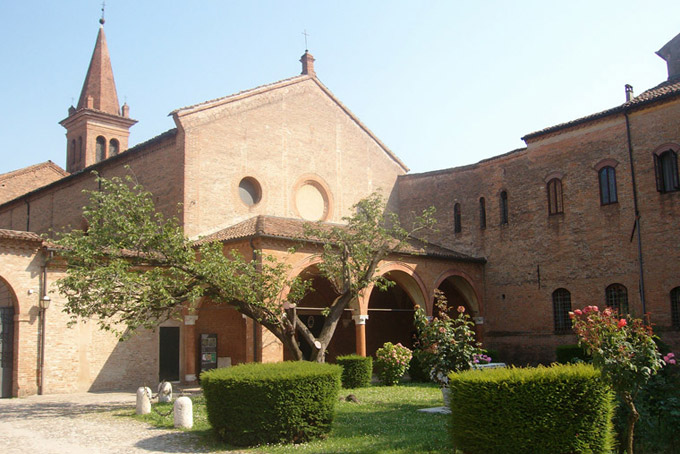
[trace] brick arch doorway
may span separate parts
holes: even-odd
[[[311,280],[313,289],[297,304],[296,311],[299,318],[310,330],[315,336],[319,335],[326,318],[323,314],[324,309],[330,306],[339,294],[330,281],[321,275],[316,265],[311,265],[303,270],[300,274],[301,278]],[[340,320],[337,325],[331,341],[328,346],[325,358],[326,362],[335,362],[335,358],[339,356],[354,353],[356,349],[355,344],[355,333],[351,308],[346,308]],[[299,340],[299,345],[305,359],[309,359],[311,354],[311,347],[305,341]],[[284,350],[284,360],[293,359],[289,351]]]
[[[366,356],[374,356],[377,349],[383,346],[384,342],[400,343],[412,350],[415,331],[413,323],[413,317],[416,304],[420,304],[424,301],[419,283],[407,272],[400,270],[393,270],[388,272],[383,276],[396,283],[383,292],[374,286],[368,300],[368,319],[366,323]]]
[[[0,278],[0,386],[2,398],[8,398],[13,396],[14,383],[15,333],[14,321],[16,302],[16,298],[12,289],[5,281]]]
[[[448,314],[453,317],[457,316],[455,309],[459,306],[463,306],[467,314],[474,318],[481,316],[480,303],[477,293],[471,283],[463,276],[455,274],[441,279],[437,289],[443,293],[447,301],[447,305],[451,310]],[[475,331],[478,340],[481,341],[481,326],[476,324]],[[432,312],[433,315],[437,317],[438,309],[433,301]]]

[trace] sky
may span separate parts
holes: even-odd
[[[235,0],[165,1],[107,0],[105,12],[105,29],[120,103],[128,102],[131,117],[139,121],[131,130],[130,147],[174,127],[170,111],[300,74],[306,29],[307,47],[314,56],[317,77],[415,173],[471,164],[524,146],[522,135],[624,103],[624,84],[632,84],[637,95],[667,79],[666,63],[654,53],[680,32],[680,1],[574,0],[567,2],[532,1],[324,0]],[[64,168],[66,152],[65,130],[58,124],[77,101],[95,43],[101,11],[100,0],[24,1],[0,1],[0,133],[3,147],[0,174],[50,159]]]

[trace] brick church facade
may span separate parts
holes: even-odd
[[[286,359],[284,349],[270,333],[220,301],[203,301],[197,313],[164,322],[154,331],[141,331],[122,343],[90,322],[69,327],[55,283],[65,272],[57,253],[38,234],[72,227],[85,228],[80,208],[87,202],[82,189],[96,189],[93,169],[106,178],[132,172],[153,195],[157,208],[167,216],[177,215],[187,236],[198,241],[218,241],[247,255],[257,248],[287,259],[293,274],[312,278],[316,290],[298,308],[309,328],[322,324],[321,310],[334,298],[333,287],[319,275],[314,248],[305,246],[292,255],[285,254],[306,221],[340,222],[358,200],[379,190],[407,224],[411,213],[435,205],[439,229],[408,252],[388,257],[378,271],[398,283],[387,292],[368,291],[346,311],[329,348],[329,358],[346,353],[372,354],[384,341],[411,343],[413,307],[417,303],[431,312],[435,289],[443,290],[451,304],[463,304],[475,318],[478,336],[488,348],[497,349],[506,361],[521,364],[553,361],[555,346],[575,342],[566,314],[569,309],[591,304],[611,305],[635,315],[649,313],[664,340],[677,349],[680,344],[680,246],[673,238],[680,208],[677,156],[680,139],[680,35],[658,52],[668,63],[668,80],[612,109],[524,136],[527,147],[465,167],[414,174],[317,79],[312,55],[304,52],[301,75],[171,112],[176,127],[131,149],[127,147],[130,128],[135,124],[127,105],[119,106],[104,31],[101,26],[80,98],[61,123],[66,129],[66,172],[50,162],[4,174],[0,204],[0,309],[2,317],[2,396],[128,388],[165,379],[193,383],[201,369],[201,342],[210,334],[212,351],[219,365]],[[45,299],[51,300],[48,310],[40,307]]]

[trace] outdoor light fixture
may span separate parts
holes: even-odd
[[[40,308],[43,310],[45,310],[49,308],[51,302],[51,298],[47,295],[46,295],[42,297],[39,302]]]

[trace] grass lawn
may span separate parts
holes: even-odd
[[[338,402],[332,430],[327,439],[296,445],[270,445],[246,449],[233,447],[236,451],[255,454],[300,453],[437,453],[453,451],[447,431],[448,415],[421,413],[417,409],[443,405],[441,391],[433,384],[408,384],[391,387],[375,386],[350,390],[341,390],[340,397],[353,393],[360,400],[359,404],[342,401]],[[208,423],[203,396],[193,398],[194,408],[194,428],[190,430],[198,435],[206,448],[218,451],[232,448],[215,438]],[[158,413],[171,413],[172,407],[168,404],[153,405],[157,410],[148,415],[134,417],[159,427],[173,428],[172,414],[162,417]],[[135,415],[133,410],[125,415]]]

